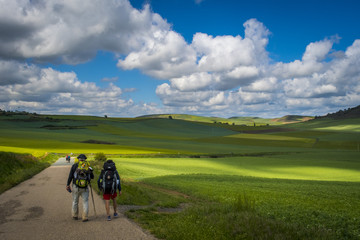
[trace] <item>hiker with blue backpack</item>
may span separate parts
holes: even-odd
[[[90,185],[91,179],[94,179],[93,169],[90,166],[89,162],[85,160],[88,158],[84,154],[80,154],[77,158],[79,159],[78,163],[74,163],[71,168],[68,179],[66,187],[67,191],[71,192],[73,200],[72,205],[72,216],[74,220],[78,220],[78,213],[79,197],[81,196],[83,202],[83,206],[82,221],[87,223],[88,219],[89,205],[88,201],[89,197],[89,190],[88,185]],[[72,181],[72,188],[69,186]]]
[[[100,174],[97,182],[98,184],[99,189],[103,192],[103,198],[105,201],[105,205],[107,216],[107,220],[111,222],[110,209],[110,198],[113,202],[114,212],[114,217],[118,217],[117,208],[116,198],[117,196],[117,189],[119,192],[119,198],[121,194],[121,188],[120,177],[117,170],[114,162],[110,159],[104,163],[104,164]]]

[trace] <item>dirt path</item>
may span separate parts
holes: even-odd
[[[11,239],[24,239],[28,240],[35,239],[97,239],[150,240],[155,240],[155,238],[130,221],[125,216],[121,215],[117,218],[106,222],[106,214],[103,200],[98,195],[94,193],[95,206],[97,217],[95,217],[92,202],[90,196],[89,203],[89,221],[85,222],[72,220],[71,213],[71,209],[72,199],[71,194],[66,191],[65,187],[71,164],[65,162],[65,158],[61,158],[54,164],[32,178],[7,191],[0,195],[0,239],[4,240]],[[81,199],[79,209],[81,217],[82,204]]]

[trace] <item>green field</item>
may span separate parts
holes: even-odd
[[[306,153],[293,153],[276,155],[245,157],[204,158],[115,158],[122,170],[123,177],[129,178],[135,180],[171,175],[190,174],[206,174],[247,176],[284,179],[309,180],[324,181],[337,181],[360,182],[360,162],[356,159],[360,156],[359,152],[330,151],[325,154],[320,152]]]
[[[146,212],[137,212],[128,214],[150,228],[159,236],[168,239],[199,239],[203,238],[222,239],[275,238],[263,232],[254,226],[248,226],[249,223],[241,223],[245,226],[236,225],[225,228],[234,232],[238,228],[244,227],[249,229],[241,233],[248,236],[243,238],[237,235],[220,230],[225,226],[218,227],[210,222],[221,222],[226,223],[244,214],[249,215],[256,220],[257,224],[263,224],[281,239],[297,238],[304,239],[358,239],[360,235],[358,226],[360,219],[360,208],[359,204],[360,196],[360,169],[359,152],[337,151],[330,150],[325,153],[320,151],[310,152],[293,152],[285,154],[272,154],[261,156],[228,157],[220,158],[114,158],[121,171],[126,186],[138,182],[164,189],[175,191],[189,196],[182,201],[196,201],[192,205],[180,214],[164,214],[159,217],[162,207],[166,207],[169,203],[168,199],[161,200],[155,199],[158,209],[151,209]],[[233,209],[230,217],[226,211],[235,207],[240,195],[252,201],[250,214],[247,206],[239,211]],[[209,211],[218,211],[219,215],[208,217]],[[200,219],[208,219],[209,223],[205,223],[197,224]],[[177,225],[184,225],[184,231],[179,231]],[[147,222],[149,218],[156,220],[157,224]],[[189,224],[199,225],[193,230]],[[191,231],[201,231],[200,236]],[[195,210],[197,216],[192,219]],[[250,232],[256,235],[251,237]],[[183,221],[190,218],[187,223]]]
[[[102,152],[116,161],[123,183],[123,194],[120,204],[143,205],[142,209],[128,211],[127,216],[134,219],[158,237],[164,239],[360,239],[360,118],[336,120],[320,119],[304,122],[285,124],[279,120],[252,118],[219,119],[185,115],[174,115],[152,116],[137,118],[107,118],[83,116],[0,115],[0,151],[32,154],[38,156],[48,153],[57,153],[61,156],[70,153],[86,153],[91,159],[94,153]],[[298,117],[287,117],[284,121],[298,120]]]

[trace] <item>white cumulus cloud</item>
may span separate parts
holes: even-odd
[[[42,61],[62,62],[72,64],[85,62],[93,58],[99,50],[104,50],[122,54],[126,54],[142,45],[145,39],[151,37],[155,29],[168,27],[165,21],[158,15],[151,12],[148,5],[141,10],[134,9],[127,0],[104,1],[100,0],[83,1],[79,0],[48,0],[31,1],[17,0],[11,1],[1,0],[0,17],[0,57],[7,59],[15,58],[22,59],[31,58]]]
[[[320,39],[305,46],[302,58],[288,63],[273,61],[266,49],[271,34],[264,24],[256,19],[248,19],[243,25],[245,31],[234,36],[230,35],[214,36],[200,32],[194,33],[192,40],[189,44],[163,17],[152,11],[150,6],[146,5],[141,9],[133,8],[128,0],[114,0],[110,1],[98,0],[39,0],[35,1],[21,0],[8,1],[0,0],[0,95],[0,106],[13,108],[22,107],[45,113],[117,114],[140,115],[165,111],[232,116],[248,112],[261,116],[279,115],[287,112],[297,114],[307,111],[311,113],[319,109],[325,111],[346,106],[358,105],[360,97],[360,39],[356,39],[345,51],[337,51],[333,48],[340,39],[338,36]],[[107,84],[104,88],[84,79],[78,79],[77,72],[62,72],[50,67],[43,67],[48,63],[59,63],[73,65],[86,62],[94,58],[99,51],[111,52],[117,59],[117,67],[122,71],[137,69],[144,74],[163,81],[156,89],[156,93],[162,102],[163,106],[152,103],[137,103],[123,96],[123,92],[131,93],[135,88],[122,89],[116,85],[117,77],[102,77],[102,84]]]

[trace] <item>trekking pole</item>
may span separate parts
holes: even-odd
[[[94,200],[93,193],[91,185],[91,183],[89,183],[90,188],[91,190],[91,194],[93,205],[95,216],[96,218],[97,216],[95,206]]]

